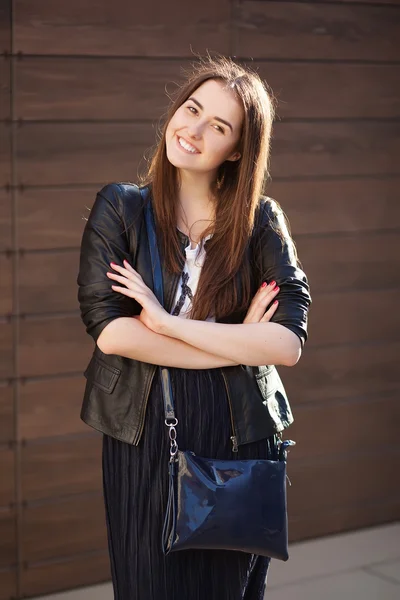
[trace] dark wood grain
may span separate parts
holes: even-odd
[[[291,542],[295,542],[318,537],[342,533],[393,522],[398,520],[400,513],[400,498],[382,498],[379,502],[358,504],[343,506],[329,510],[329,519],[323,508],[319,511],[310,511],[298,516],[292,516],[289,512],[289,537]]]
[[[12,4],[12,0],[2,0],[0,7],[0,54],[5,52],[10,53],[11,51],[11,20]]]
[[[19,282],[20,308],[21,312],[36,313],[76,310],[79,308],[77,297],[78,288],[76,280],[79,269],[79,249],[66,252],[24,254],[19,261]]]
[[[91,337],[86,334],[84,325],[78,316],[69,316],[63,317],[45,317],[32,320],[26,320],[21,324],[20,339],[20,372],[22,376],[57,374],[72,372],[82,372],[88,363],[93,351],[94,343]]]
[[[54,560],[29,566],[21,572],[23,593],[28,596],[61,591],[94,584],[110,580],[111,576],[108,554],[105,550],[85,555],[74,555],[67,557],[63,560]]]
[[[398,358],[400,351],[400,341],[387,341],[383,339],[380,343],[373,341],[357,345],[349,343],[337,346],[318,347],[308,346],[311,340],[308,341],[302,356],[295,368],[278,367],[294,411],[299,405],[311,403],[322,404],[339,399],[351,399],[357,397],[368,399],[370,397],[380,398],[381,394],[386,394],[391,392],[400,393],[400,379],[398,375]]]
[[[16,598],[17,594],[17,573],[15,568],[0,571],[0,600],[10,600],[10,598]]]
[[[121,60],[108,58],[76,60],[62,57],[50,58],[25,57],[15,63],[18,92],[16,96],[16,117],[29,120],[44,119],[72,120],[77,119],[158,119],[164,114],[169,103],[166,91],[170,94],[183,79],[181,67],[189,66],[187,61],[154,60],[150,62],[142,59]],[[281,118],[391,118],[400,116],[400,86],[397,66],[387,65],[288,63],[284,65],[274,62],[256,62],[247,63],[270,85],[278,101],[277,115]]]
[[[0,443],[10,442],[15,440],[14,413],[14,387],[10,382],[4,381],[0,381]]]
[[[110,11],[110,4],[104,0],[89,0],[84,3],[75,1],[64,4],[61,8],[49,0],[45,0],[38,4],[35,0],[18,0],[18,9],[15,19],[15,51],[38,54],[71,54],[160,56],[193,56],[192,52],[204,52],[207,48],[228,54],[230,50],[230,0],[221,0],[217,3],[212,0],[206,0],[194,10],[192,4],[183,0],[175,0],[172,11],[170,3],[154,2],[131,3],[124,0],[115,0]]]
[[[11,81],[10,77],[11,67],[11,62],[9,56],[0,56],[0,120],[2,121],[11,118],[11,97],[10,93]],[[0,43],[2,42],[1,37],[1,27],[2,9],[0,6]]]
[[[0,121],[0,188],[7,186],[11,184],[11,127],[9,123],[3,122]]]
[[[18,193],[18,231],[20,248],[25,250],[36,249],[79,248],[85,224],[100,186],[87,189],[27,189],[22,193]]]
[[[398,230],[383,232],[368,232],[357,235],[353,233],[339,235],[335,234],[314,237],[302,236],[297,240],[296,246],[304,268],[310,281],[314,281],[314,292],[324,292],[346,290],[366,290],[389,287],[395,285],[394,274],[400,271],[399,236]]]
[[[296,446],[290,454],[290,465],[304,460],[325,457],[329,460],[339,453],[346,453],[349,457],[370,448],[372,442],[376,448],[384,448],[387,444],[391,445],[396,438],[400,427],[400,408],[398,400],[398,391],[387,394],[379,394],[354,398],[348,398],[335,401],[316,403],[294,407],[295,422],[284,436],[296,440]]]
[[[253,58],[346,59],[357,59],[379,61],[399,60],[398,35],[398,7],[339,4],[335,3],[263,2],[245,0],[236,7],[235,23],[236,33],[234,53],[239,56],[248,56]]]
[[[0,254],[0,315],[8,315],[12,313],[13,305],[13,285],[12,287],[13,277],[12,268],[13,266],[11,256],[12,255]]]
[[[398,200],[398,191],[400,184],[400,178],[375,179],[365,178],[344,180],[310,181],[272,181],[267,187],[266,193],[278,201],[288,216],[293,234],[329,234],[333,232],[368,232],[377,229],[398,229],[400,225],[400,204]]]
[[[11,250],[12,238],[12,200],[11,193],[9,190],[1,189],[0,187],[0,251]]]
[[[180,61],[164,59],[159,59],[150,61],[141,59],[82,58],[78,61],[70,58],[59,57],[51,58],[26,58],[16,63],[16,76],[18,84],[17,113],[20,118],[33,120],[38,119],[59,119],[63,120],[86,119],[159,119],[165,112],[169,103],[168,93],[172,93],[183,79],[182,68],[190,65],[184,58]],[[53,85],[56,78],[59,85]]]
[[[53,378],[45,380],[33,380],[20,384],[20,399],[19,428],[21,439],[27,441],[56,436],[62,436],[76,434],[89,433],[93,431],[80,418],[80,412],[86,379],[82,376]],[[86,362],[81,362],[80,367],[82,374],[86,366]]]
[[[13,339],[13,327],[11,321],[0,320],[0,379],[3,378],[12,377],[14,374]]]
[[[89,495],[66,498],[28,506],[23,510],[23,524],[24,530],[23,549],[24,561],[33,562],[64,557],[106,548],[107,542],[103,499],[101,493],[94,493]]]
[[[27,501],[49,498],[53,496],[64,496],[88,492],[100,491],[102,487],[101,470],[101,445],[102,439],[101,435],[88,433],[85,437],[69,437],[64,439],[60,436],[56,439],[39,441],[28,444],[22,448],[21,471],[21,483],[23,499]]]
[[[291,512],[292,517],[325,511],[325,515],[341,508],[378,502],[384,499],[400,499],[398,481],[393,475],[400,466],[400,454],[389,441],[385,446],[381,447],[376,445],[372,435],[369,446],[363,448],[360,454],[347,454],[349,440],[338,433],[337,439],[338,445],[337,451],[338,457],[311,457],[306,461],[296,461],[292,456],[295,451],[291,451],[291,467],[288,459],[288,472],[292,485],[289,493]],[[386,451],[385,460],[381,458]]]
[[[15,488],[14,490],[15,480],[14,473],[15,457],[14,450],[6,445],[1,444],[0,447],[0,471],[1,475],[0,482],[0,507],[6,507],[15,501]]]
[[[278,122],[275,126],[274,138],[272,144],[271,172],[273,177],[310,177],[326,175],[332,176],[349,175],[400,174],[399,164],[396,157],[400,154],[400,123],[374,122],[350,122],[288,123]]]
[[[333,118],[337,119],[346,118],[398,118],[400,114],[400,85],[397,65],[372,65],[333,63],[288,62],[283,65],[279,62],[252,62],[247,63],[250,67],[255,68],[263,79],[270,86],[277,101],[277,116],[282,119],[289,118]]]
[[[0,571],[7,567],[11,567],[16,564],[17,560],[16,551],[16,516],[14,511],[10,509],[2,509],[0,512]],[[1,577],[0,582],[1,584]]]
[[[151,124],[121,124],[99,123],[91,124],[71,123],[40,124],[30,123],[18,128],[17,135],[19,151],[17,159],[20,166],[20,183],[37,185],[50,184],[58,185],[88,183],[103,185],[111,181],[136,181],[138,165],[145,166],[144,153],[149,152],[156,142],[155,131]]]
[[[377,290],[372,288],[367,293],[356,291],[328,293],[314,296],[314,304],[310,312],[309,327],[311,334],[308,345],[320,344],[352,344],[360,342],[383,340],[395,342],[399,340],[400,313],[397,309],[398,301],[398,288],[380,290],[378,286]]]

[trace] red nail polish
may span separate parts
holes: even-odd
[[[276,282],[275,281],[271,281],[269,285],[272,287],[274,286]]]
[[[278,300],[275,300],[273,303],[274,305],[278,304]]]
[[[263,282],[262,286],[260,287],[265,288],[267,284],[265,283],[267,282]]]

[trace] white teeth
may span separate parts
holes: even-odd
[[[193,147],[184,141],[183,139],[179,137],[178,140],[181,146],[185,149],[193,153],[197,152],[197,150]]]

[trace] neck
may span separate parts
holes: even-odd
[[[211,193],[210,187],[211,181],[210,174],[200,174],[187,171],[180,171],[180,182],[177,211],[178,228],[190,235],[193,242],[197,240],[215,217],[215,201]]]

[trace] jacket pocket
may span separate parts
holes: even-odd
[[[113,392],[121,373],[121,370],[115,367],[109,365],[96,356],[93,356],[90,361],[88,366],[84,372],[84,376],[96,387],[109,394]]]

